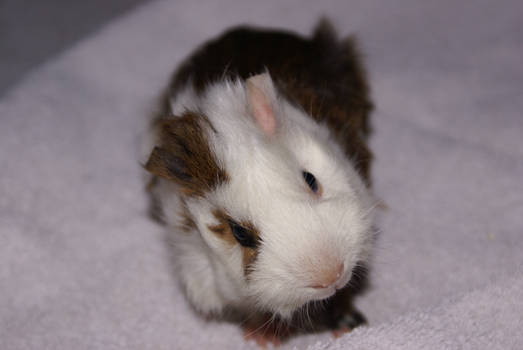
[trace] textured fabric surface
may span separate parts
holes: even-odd
[[[371,324],[335,340],[328,334],[305,335],[291,340],[281,348],[338,349],[519,349],[523,343],[523,196],[523,6],[516,1],[497,2],[339,1],[282,1],[250,3],[230,0],[215,2],[152,2],[121,18],[29,75],[0,100],[0,349],[202,349],[244,349],[257,347],[244,341],[237,325],[201,319],[187,304],[177,284],[162,229],[147,217],[141,170],[138,160],[139,137],[153,100],[167,80],[171,71],[195,46],[229,26],[240,23],[289,28],[307,34],[319,16],[326,13],[342,33],[357,33],[366,58],[376,104],[372,145],[377,157],[373,171],[375,193],[390,207],[378,217],[381,234],[376,251],[370,289],[356,303],[367,316]]]

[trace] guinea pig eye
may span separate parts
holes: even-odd
[[[319,185],[314,175],[309,172],[305,171],[302,171],[302,175],[305,181],[313,193],[317,194],[319,191]]]
[[[231,220],[228,221],[228,222],[234,237],[239,244],[245,247],[255,248],[256,246],[256,242],[248,230],[243,227],[235,222]]]

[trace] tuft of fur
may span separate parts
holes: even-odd
[[[228,175],[219,165],[208,145],[202,124],[207,121],[205,117],[194,112],[187,112],[178,118],[161,120],[157,121],[158,134],[160,142],[152,151],[144,168],[154,175],[177,183],[181,192],[188,196],[202,196],[228,179]]]
[[[373,205],[369,191],[371,154],[366,143],[370,130],[368,118],[372,107],[365,75],[352,38],[339,40],[328,22],[321,22],[310,39],[286,32],[238,27],[205,44],[185,61],[174,76],[160,103],[161,107],[153,123],[153,137],[146,169],[153,175],[150,192],[170,229],[178,275],[192,304],[203,314],[219,314],[229,309],[244,314],[271,314],[288,321],[307,304],[330,297],[353,277],[353,270],[368,260],[373,243],[372,216]],[[232,220],[241,224],[260,242],[254,247],[244,247],[236,241],[228,224]],[[312,287],[336,266],[343,267],[343,272],[335,284],[322,290]],[[322,186],[321,196],[313,196],[302,176],[303,171],[311,172]],[[338,292],[332,302],[343,294]]]

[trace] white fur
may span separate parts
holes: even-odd
[[[207,137],[219,163],[228,173],[230,181],[208,194],[205,199],[189,199],[186,204],[197,225],[195,233],[173,232],[180,277],[189,298],[197,309],[205,313],[219,312],[228,306],[269,311],[288,318],[297,308],[310,301],[330,296],[350,278],[351,271],[357,262],[367,259],[371,242],[371,202],[365,186],[338,144],[334,142],[327,127],[316,123],[304,113],[274,93],[271,103],[278,128],[273,137],[268,137],[259,130],[249,111],[249,98],[244,81],[221,81],[209,86],[199,98],[190,87],[184,90],[171,101],[176,115],[187,109],[197,108],[208,117],[216,132],[207,130]],[[262,242],[253,270],[247,281],[243,271],[241,247],[237,244],[233,247],[209,230],[208,225],[217,224],[211,211],[216,208],[222,208],[237,221],[248,220],[259,229]],[[163,204],[167,220],[173,228],[179,225],[180,200],[174,185],[163,181],[156,191]],[[330,267],[338,262],[342,262],[345,267],[343,275],[336,285],[323,291],[309,287]],[[313,173],[321,185],[323,193],[320,198],[311,193],[302,177],[302,169]]]

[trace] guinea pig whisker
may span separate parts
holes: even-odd
[[[293,326],[301,330],[303,330],[302,329],[301,325],[304,324],[305,315],[304,313],[304,309],[305,307],[303,306],[298,309],[295,314],[295,317],[292,318],[296,320],[295,324]]]
[[[244,318],[240,321],[240,325],[244,325],[256,315],[257,314],[253,312],[249,314]]]
[[[305,310],[306,320],[309,328],[310,326],[311,330],[313,327],[313,323],[311,315],[310,308],[312,305],[312,303],[307,303],[306,306]],[[305,326],[307,326],[306,324]]]
[[[351,209],[347,209],[343,215],[340,218],[337,223],[336,228],[339,230],[338,233],[342,233],[343,229],[342,225],[347,216],[351,211]]]
[[[274,313],[270,318],[257,328],[253,330],[246,334],[245,335],[246,338],[248,338],[252,335],[260,331],[261,330],[263,330],[263,333],[264,335],[268,327],[275,318],[275,317]],[[254,316],[254,313],[251,314]]]
[[[306,306],[306,314],[307,320],[309,325],[312,325],[312,323],[309,310],[310,304],[311,303],[307,303]]]
[[[380,205],[380,201],[377,201],[369,207],[361,216],[363,219],[367,217],[373,212],[374,212],[376,208]]]
[[[229,71],[229,68],[232,62],[232,60],[230,60],[225,66],[223,70],[223,72],[221,78],[223,80],[225,80]]]
[[[318,307],[320,312],[322,312],[326,311],[327,301],[327,299],[321,299],[323,300],[318,300],[320,301],[316,303],[317,307]]]

